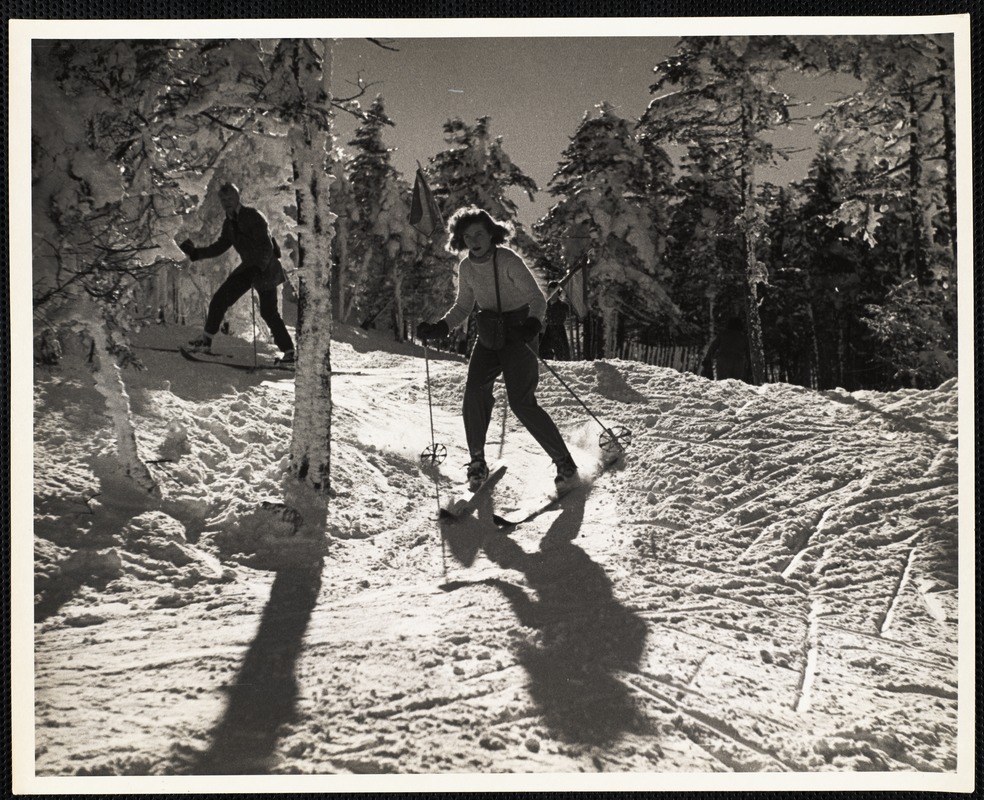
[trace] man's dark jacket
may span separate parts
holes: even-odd
[[[270,235],[268,223],[264,215],[254,208],[241,205],[235,217],[226,217],[219,240],[209,245],[195,250],[196,259],[217,257],[233,247],[243,261],[236,271],[248,272],[251,276],[253,287],[259,291],[271,289],[284,282],[285,277],[280,261],[281,252],[278,244]]]

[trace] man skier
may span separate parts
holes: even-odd
[[[570,351],[570,345],[567,337],[566,322],[569,312],[569,305],[565,299],[563,290],[556,281],[552,281],[548,284],[548,288],[552,293],[548,301],[545,319],[545,328],[540,344],[540,353],[544,358],[558,360],[569,361],[571,356]]]
[[[733,316],[722,331],[712,340],[702,361],[702,375],[712,378],[716,376],[717,380],[734,379],[749,382],[750,378],[747,339],[741,319]]]
[[[279,311],[276,287],[286,280],[280,261],[280,247],[270,234],[267,220],[259,210],[241,204],[239,190],[233,183],[225,183],[219,190],[219,199],[226,216],[219,239],[210,245],[198,249],[188,238],[179,245],[192,261],[219,256],[233,246],[241,260],[240,265],[234,269],[214,294],[210,303],[203,333],[188,344],[200,352],[211,352],[212,339],[219,330],[227,310],[252,288],[257,291],[261,318],[268,324],[276,345],[283,353],[280,362],[292,364],[295,360],[294,344]]]

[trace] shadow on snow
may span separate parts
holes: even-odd
[[[293,716],[298,692],[295,668],[302,646],[302,641],[321,588],[321,564],[316,567],[278,570],[257,634],[246,655],[230,694],[224,715],[212,734],[212,745],[187,770],[196,774],[260,774],[269,772],[279,735],[277,730]]]
[[[507,599],[521,624],[540,631],[537,644],[522,642],[516,656],[530,677],[529,692],[553,732],[568,741],[599,745],[613,741],[625,732],[643,730],[646,723],[627,687],[618,679],[617,671],[635,671],[642,656],[646,634],[646,623],[614,598],[612,582],[604,570],[573,542],[582,525],[588,486],[562,497],[558,504],[562,511],[541,541],[537,552],[527,552],[502,532],[488,532],[483,539],[483,548],[488,558],[503,568],[520,571],[537,598],[533,599],[523,587],[498,577],[481,581],[499,590]]]

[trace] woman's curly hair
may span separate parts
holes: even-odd
[[[449,252],[456,254],[468,248],[462,238],[462,233],[466,227],[476,222],[482,224],[491,236],[493,245],[500,245],[510,240],[514,234],[514,229],[510,223],[497,221],[486,211],[475,206],[469,206],[458,209],[448,221],[448,229],[451,235],[446,248]]]

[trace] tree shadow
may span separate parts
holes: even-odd
[[[597,392],[603,396],[624,403],[651,403],[651,398],[635,389],[630,385],[622,373],[612,364],[602,361],[594,361],[593,365],[597,376]]]
[[[152,413],[155,408],[154,392],[165,388],[185,400],[196,402],[210,401],[234,393],[242,393],[263,383],[280,382],[292,382],[295,376],[292,371],[261,369],[254,371],[229,366],[235,364],[250,366],[254,365],[254,353],[239,346],[229,346],[228,358],[217,358],[215,363],[191,363],[177,356],[178,347],[154,347],[137,343],[133,349],[138,355],[143,369],[129,368],[122,374],[134,414],[141,415]],[[266,348],[260,354],[258,364],[268,364],[279,354]]]
[[[502,533],[489,533],[482,544],[487,556],[502,567],[521,571],[538,598],[534,601],[521,586],[497,578],[485,582],[499,589],[509,601],[521,625],[540,630],[538,643],[523,642],[516,655],[530,677],[530,693],[554,733],[568,741],[600,746],[613,741],[626,732],[646,729],[645,720],[628,689],[615,674],[620,670],[635,671],[642,656],[646,634],[646,623],[614,598],[612,582],[604,570],[573,542],[582,524],[586,493],[579,491],[560,499],[561,513],[542,540],[538,552],[528,553]]]
[[[411,341],[396,342],[391,331],[387,331],[363,328],[357,325],[335,325],[332,330],[332,341],[342,342],[351,346],[357,353],[364,353],[384,351],[389,353],[421,358],[423,354],[422,345]],[[460,354],[438,349],[431,346],[428,350],[428,357],[432,360],[464,361],[465,357]]]
[[[213,732],[211,746],[188,770],[195,774],[264,774],[270,771],[281,725],[293,717],[299,687],[294,672],[304,635],[321,587],[321,563],[317,566],[278,570],[257,634],[246,655],[230,694],[224,716]]]
[[[91,576],[78,572],[67,572],[58,574],[46,580],[35,576],[35,590],[34,623],[43,622],[60,612],[63,606],[74,598],[84,584],[99,590],[104,590],[112,578],[105,577]]]

